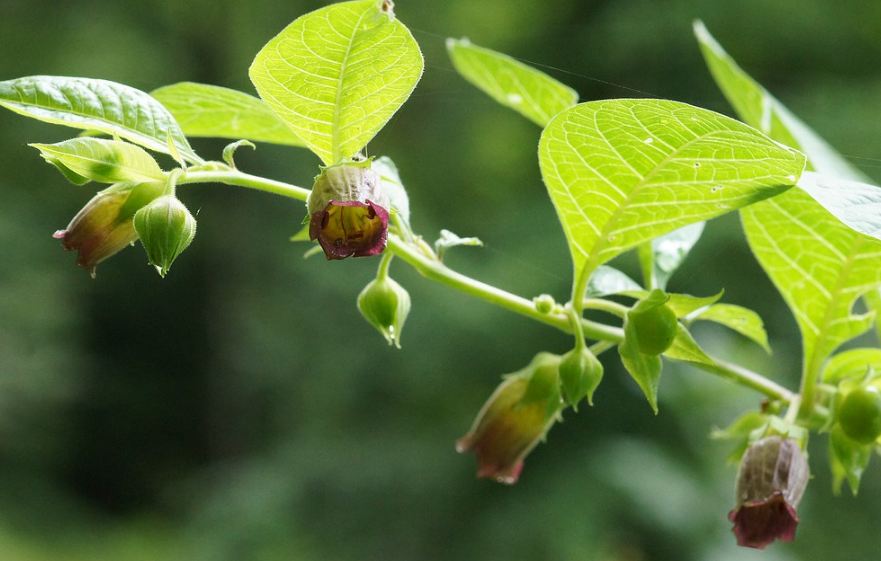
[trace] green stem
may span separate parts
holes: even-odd
[[[201,183],[219,183],[252,189],[306,202],[310,194],[310,190],[285,183],[268,179],[234,170],[227,171],[201,171],[185,172],[178,178],[178,185]]]
[[[573,330],[568,313],[544,314],[538,311],[532,301],[474,279],[452,270],[419,248],[402,240],[396,235],[390,234],[388,240],[389,255],[393,254],[409,264],[425,277],[513,312],[569,333]],[[206,170],[186,172],[179,177],[178,185],[204,183],[220,183],[252,189],[306,202],[310,193],[308,189],[252,175],[235,170]],[[690,363],[695,367],[753,389],[773,399],[791,402],[795,395],[789,390],[762,376],[738,365],[716,360],[714,365]],[[619,328],[582,319],[580,325],[586,338],[599,340],[589,348],[596,354],[612,348],[623,340],[623,331]],[[589,275],[582,271],[572,295],[579,295],[571,307],[580,317],[585,303],[583,296]]]
[[[740,385],[753,389],[772,399],[790,402],[797,396],[793,392],[761,375],[745,368],[713,357],[714,365],[693,363],[689,362],[689,364],[709,372],[736,382]]]
[[[584,299],[584,308],[602,311],[616,316],[621,318],[625,317],[629,309],[628,307],[605,299]]]
[[[388,273],[390,265],[395,255],[391,252],[387,252],[382,255],[376,276],[377,280],[383,281],[388,278]]]
[[[425,277],[486,301],[508,310],[554,327],[568,333],[572,333],[568,314],[544,314],[538,311],[532,301],[474,279],[452,270],[439,261],[429,258],[394,235],[388,235],[388,250],[410,265]],[[582,319],[581,326],[587,338],[617,342],[623,340],[623,333],[621,329]]]

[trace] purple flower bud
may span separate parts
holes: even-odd
[[[53,237],[61,240],[64,249],[78,251],[77,264],[90,271],[93,278],[98,264],[136,241],[138,237],[134,227],[132,217],[139,209],[160,195],[165,186],[161,183],[148,183],[144,184],[118,184],[99,192],[80,210],[67,227],[54,233]]]
[[[372,162],[367,160],[362,162],[352,162],[328,167],[317,177],[308,201],[308,210],[310,217],[309,235],[311,240],[317,240],[328,259],[343,259],[351,256],[360,257],[381,254],[386,246],[390,204],[377,173],[372,168]]]
[[[562,406],[560,395],[558,370],[561,357],[547,353],[539,353],[527,368],[506,378],[490,397],[479,413],[470,431],[455,444],[459,453],[474,451],[478,461],[477,477],[490,477],[501,483],[510,484],[516,483],[522,470],[524,458],[544,437],[555,421]]]
[[[791,542],[794,538],[799,520],[796,510],[805,490],[809,477],[809,468],[805,455],[794,440],[773,436],[756,441],[745,453],[738,472],[736,489],[737,507],[729,513],[729,520],[734,523],[733,531],[740,546],[762,549],[777,539]]]

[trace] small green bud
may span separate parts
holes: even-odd
[[[543,314],[550,314],[554,309],[556,305],[556,300],[550,295],[546,294],[542,294],[532,299],[537,311]]]
[[[636,344],[639,352],[648,355],[659,355],[666,351],[672,344],[677,334],[678,328],[678,322],[675,312],[665,303],[670,297],[659,290],[654,290],[645,298],[639,301],[627,314],[627,321],[631,327],[636,339]]]
[[[587,348],[581,350],[575,349],[564,355],[560,364],[559,371],[563,397],[567,403],[577,410],[578,403],[586,397],[590,405],[595,391],[602,379],[604,371],[603,366],[596,356]]]
[[[397,348],[401,348],[400,341],[401,333],[406,319],[410,311],[411,301],[409,294],[402,286],[389,277],[374,279],[362,290],[357,299],[357,306],[363,317],[377,329],[386,339],[390,346],[394,344]]]
[[[161,277],[165,277],[171,266],[176,259],[192,242],[196,233],[197,224],[195,219],[185,205],[172,195],[165,195],[156,199],[135,213],[134,220],[134,227],[148,256],[149,261],[157,270]]]
[[[873,386],[866,386],[854,390],[848,393],[841,404],[838,414],[838,419],[842,429],[846,436],[858,443],[867,445],[876,441],[881,435],[881,393]]]

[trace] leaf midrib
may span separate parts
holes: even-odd
[[[334,112],[332,124],[332,165],[340,162],[342,158],[341,144],[339,140],[341,129],[340,123],[342,110],[342,100],[345,78],[345,74],[352,48],[360,31],[361,23],[368,14],[369,9],[363,12],[359,17],[354,27],[347,46],[346,51],[341,62],[334,103]]]

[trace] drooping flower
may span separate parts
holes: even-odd
[[[526,368],[507,377],[490,397],[478,414],[470,431],[456,442],[456,448],[460,453],[472,451],[476,454],[478,463],[477,477],[492,478],[501,483],[510,484],[516,483],[523,468],[524,459],[543,438],[557,419],[562,404],[560,396],[559,370],[560,356],[548,353],[539,353]]]
[[[311,240],[317,240],[328,259],[343,259],[351,256],[360,257],[381,254],[386,246],[390,204],[377,173],[372,168],[372,161],[366,160],[358,162],[349,162],[325,168],[316,179],[308,201],[308,210],[310,218],[309,235]]]
[[[809,477],[809,468],[806,458],[799,445],[794,440],[772,435],[757,441],[746,451],[739,468],[736,487],[737,505],[729,514],[729,520],[734,523],[733,531],[740,546],[762,549],[777,539],[791,542],[794,538],[799,520],[796,509],[804,493]]]
[[[62,241],[63,247],[68,251],[74,250],[78,252],[77,264],[89,270],[93,277],[97,265],[136,241],[138,237],[134,227],[132,218],[138,210],[160,195],[165,187],[162,183],[147,183],[139,184],[123,183],[114,185],[96,194],[75,216],[67,227],[54,233],[53,237]]]

